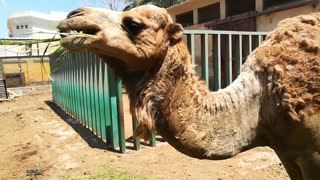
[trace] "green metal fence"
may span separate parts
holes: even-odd
[[[65,61],[61,62],[57,61],[59,54],[51,55],[51,78],[53,98],[54,102],[72,116],[78,120],[113,148],[119,148],[123,154],[126,150],[125,128],[122,94],[122,85],[121,81],[103,61],[92,53],[84,52],[82,53],[72,53],[67,55]],[[241,66],[246,56],[264,40],[266,33],[260,32],[211,31],[203,30],[186,30],[184,40],[187,44],[190,51],[193,63],[198,65],[196,70],[206,82],[210,89],[215,90],[225,87],[233,81],[240,72]],[[139,139],[134,139],[134,147],[136,150],[140,149],[140,143]],[[151,146],[155,146],[155,133],[152,134]],[[133,130],[136,126],[136,121],[132,120]]]
[[[193,64],[197,65],[198,69],[196,69],[199,75],[205,80],[208,87],[212,90],[217,90],[225,87],[231,83],[239,75],[241,68],[241,66],[246,58],[254,49],[260,45],[265,38],[267,34],[266,32],[257,32],[235,31],[225,31],[203,30],[185,30],[185,41],[188,46],[189,50],[191,54]]]
[[[113,148],[120,147],[120,152],[125,152],[124,113],[123,115],[122,94],[122,84],[120,79],[114,75],[111,69],[96,56],[91,53],[83,52],[85,53],[70,53],[63,62],[59,62],[59,54],[51,56],[51,78],[53,99],[55,103],[72,116],[81,122],[85,126],[107,143]]]

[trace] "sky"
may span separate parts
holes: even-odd
[[[88,4],[88,0],[0,0],[0,38],[8,38],[7,20],[10,15],[11,14],[15,12],[24,11],[35,11],[43,13],[49,13],[52,11],[65,12],[69,12],[72,10],[82,6],[89,5]],[[106,7],[107,6],[101,3],[91,3],[89,4],[90,6],[101,7]]]

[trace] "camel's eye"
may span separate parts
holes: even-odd
[[[135,35],[139,34],[140,31],[145,28],[145,25],[140,23],[138,23],[134,21],[130,18],[125,18],[123,22],[126,30],[130,31],[130,34],[131,32],[134,36]]]

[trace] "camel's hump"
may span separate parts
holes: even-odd
[[[266,72],[268,75],[272,85],[270,91],[273,97],[278,97],[279,99],[278,105],[288,110],[290,115],[293,119],[300,120],[304,119],[320,110],[320,13],[312,13],[314,14],[298,16],[281,21],[276,29],[268,35],[266,40],[261,47],[257,48],[255,52],[251,55],[255,61],[255,72]]]

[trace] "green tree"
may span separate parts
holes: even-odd
[[[100,6],[104,6],[104,5],[109,9],[118,11],[122,10],[123,6],[123,4],[124,4],[126,0],[79,0],[82,4],[92,6],[92,5],[95,6],[99,5]]]

